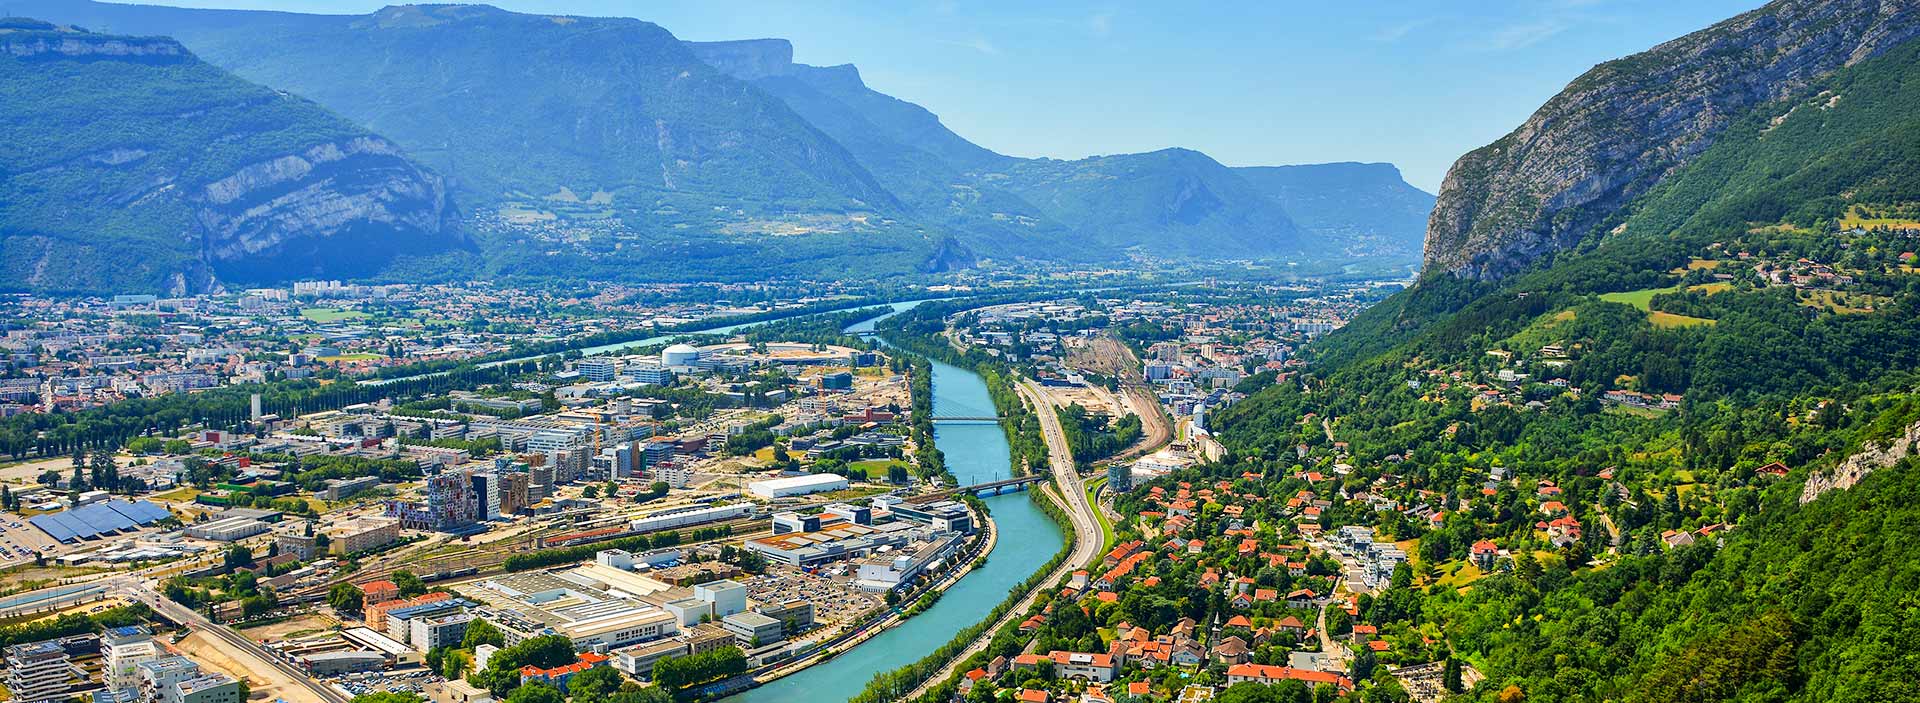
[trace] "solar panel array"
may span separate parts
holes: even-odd
[[[90,504],[60,512],[41,515],[29,518],[30,523],[61,542],[66,543],[122,532],[154,523],[171,515],[166,509],[145,500],[135,502],[114,499],[103,502]]]

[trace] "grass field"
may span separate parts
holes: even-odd
[[[771,463],[774,459],[774,447],[764,447],[754,452],[753,457],[761,461]],[[806,454],[804,451],[787,450],[786,457],[796,460],[801,460],[805,458]]]
[[[367,313],[358,311],[344,310],[333,308],[303,308],[301,312],[301,316],[313,322],[325,323],[369,317]]]
[[[1659,288],[1601,294],[1600,298],[1604,301],[1631,305],[1643,311],[1648,311],[1650,307],[1650,302],[1653,297],[1660,294],[1678,292],[1679,286]]]
[[[1099,509],[1096,497],[1101,487],[1106,483],[1107,477],[1101,476],[1087,482],[1086,489],[1089,504],[1094,506],[1094,513],[1102,531],[1103,545],[1101,549],[1102,553],[1109,551],[1113,548],[1116,542],[1116,537],[1113,525],[1104,512]]]
[[[1800,301],[1801,305],[1839,314],[1866,314],[1891,303],[1891,298],[1864,294],[1854,295],[1828,290],[1809,291],[1809,298]]]
[[[892,459],[872,459],[853,462],[849,465],[852,469],[862,472],[872,481],[883,482],[888,479],[888,471],[890,466],[898,465],[904,467],[908,465],[903,461]]]
[[[1716,324],[1716,320],[1656,311],[1648,312],[1648,320],[1656,327],[1665,329],[1690,327],[1704,325],[1710,326]]]
[[[1679,286],[1602,294],[1600,297],[1603,301],[1630,305],[1648,313],[1649,322],[1660,328],[1679,328],[1715,324],[1714,320],[1649,310],[1651,299],[1657,295],[1678,292]]]
[[[1884,226],[1898,228],[1913,228],[1920,227],[1920,221],[1910,219],[1883,217],[1877,216],[1881,214],[1866,206],[1854,204],[1840,221],[1840,225],[1843,229],[1879,227]]]

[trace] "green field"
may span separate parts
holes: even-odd
[[[863,472],[871,481],[884,482],[888,479],[888,473],[889,467],[895,465],[906,466],[905,462],[893,459],[872,459],[853,462],[848,466],[856,471]]]
[[[325,323],[369,317],[365,312],[332,308],[303,308],[301,312],[301,316],[313,322]]]
[[[1655,327],[1664,328],[1678,328],[1705,325],[1710,326],[1716,324],[1716,320],[1656,311],[1648,313],[1648,319]]]
[[[1677,286],[1633,291],[1606,293],[1599,296],[1603,301],[1630,305],[1648,313],[1648,321],[1655,326],[1663,329],[1715,324],[1715,320],[1650,310],[1651,298],[1661,294],[1679,292],[1680,286]]]
[[[1649,311],[1651,298],[1660,294],[1678,292],[1679,286],[1657,288],[1623,292],[1607,293],[1600,295],[1600,299],[1604,301],[1631,305],[1643,311]]]

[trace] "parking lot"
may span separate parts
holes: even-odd
[[[797,568],[784,565],[771,565],[766,574],[742,579],[748,589],[750,598],[758,602],[772,604],[798,599],[813,603],[816,623],[825,626],[850,620],[884,604],[879,594],[864,592],[852,585],[852,564],[840,564],[822,570],[816,575]]]
[[[385,692],[399,693],[408,692],[419,694],[438,689],[438,685],[444,682],[443,678],[423,668],[416,668],[382,672],[363,672],[319,679],[327,683],[335,684],[356,696],[372,693]]]

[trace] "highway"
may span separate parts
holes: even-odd
[[[1055,496],[1066,505],[1073,527],[1073,547],[1068,557],[1041,584],[1024,595],[1021,600],[998,619],[964,650],[902,700],[912,700],[921,696],[932,686],[954,674],[962,661],[985,648],[994,633],[1007,623],[1024,617],[1041,593],[1048,592],[1062,579],[1076,570],[1087,568],[1100,556],[1103,534],[1073,460],[1051,397],[1030,381],[1023,380],[1017,388],[1024,400],[1035,408],[1041,422],[1043,437],[1047,446]]]

